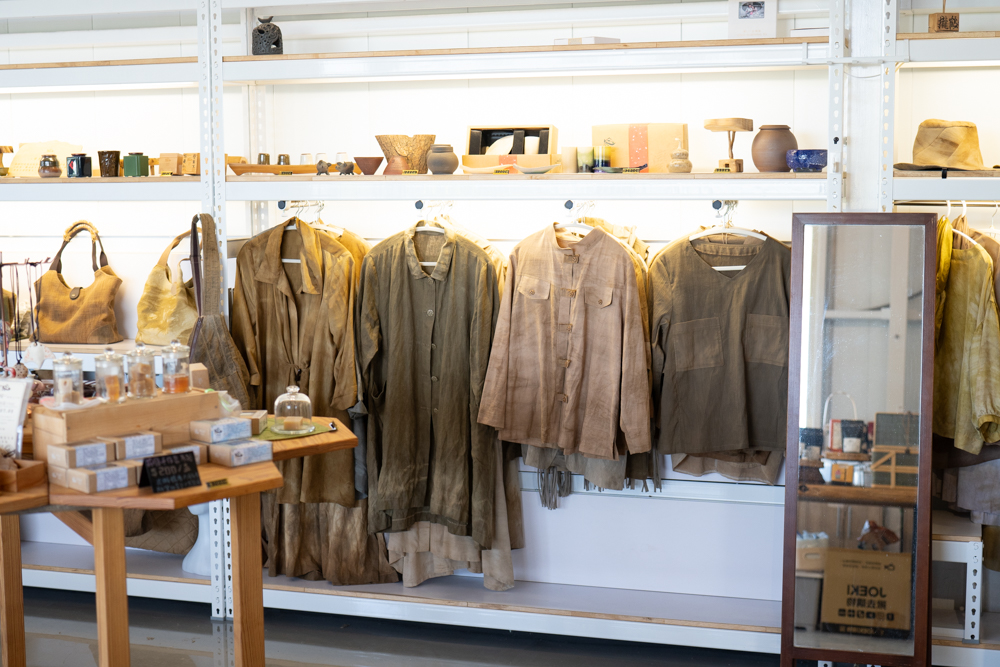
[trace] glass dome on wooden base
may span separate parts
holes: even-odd
[[[273,433],[288,435],[301,435],[311,433],[315,430],[315,426],[312,422],[312,410],[311,401],[308,396],[300,392],[299,387],[293,385],[286,388],[286,393],[276,399],[274,409],[275,424],[271,429]]]

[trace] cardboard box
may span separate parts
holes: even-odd
[[[146,430],[120,436],[104,437],[98,437],[99,440],[113,444],[115,448],[115,460],[121,460],[143,458],[154,455],[162,450],[162,435],[158,432]]]
[[[235,467],[272,460],[272,445],[269,441],[249,440],[243,441],[209,445],[209,460],[213,463],[227,467]]]
[[[796,547],[796,570],[807,572],[823,572],[825,565],[827,547]]]
[[[684,149],[688,149],[688,137],[687,124],[679,123],[650,123],[646,124],[621,124],[599,125],[592,127],[592,141],[594,146],[610,146],[614,148],[611,157],[611,167],[640,168],[642,173],[668,173],[671,154],[678,149],[678,137]]]
[[[241,414],[241,418],[249,420],[251,423],[251,427],[252,435],[258,435],[267,428],[268,418],[268,414],[266,410],[259,410],[257,411],[243,411]]]
[[[47,461],[50,466],[70,469],[79,467],[104,464],[116,460],[116,452],[114,444],[97,439],[92,441],[72,443],[61,445],[52,445],[47,448]]]
[[[823,598],[821,608],[821,628],[825,631],[886,637],[905,638],[909,635],[911,624],[911,554],[851,549],[828,549],[823,580]]]
[[[161,454],[177,454],[187,452],[192,452],[195,456],[198,465],[205,465],[208,461],[208,445],[197,443],[185,443],[168,450],[164,450]]]
[[[251,438],[252,433],[249,421],[238,417],[231,417],[211,420],[200,420],[190,422],[189,430],[191,439],[198,442],[209,444],[214,444]]]
[[[133,474],[128,466],[113,463],[107,465],[68,469],[49,466],[49,477],[50,483],[62,486],[89,494],[129,487]]]

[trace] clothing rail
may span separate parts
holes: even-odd
[[[944,200],[898,200],[893,203],[896,206],[930,207],[946,207],[949,203]],[[980,207],[983,208],[996,208],[999,202],[993,201],[977,201],[965,200],[965,205],[970,208]],[[951,200],[953,206],[962,204],[962,200]]]

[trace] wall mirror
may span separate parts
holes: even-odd
[[[793,230],[782,624],[782,667],[813,665],[820,661],[898,666],[929,666],[928,581],[930,554],[930,466],[936,250],[936,217],[932,214],[794,214]]]

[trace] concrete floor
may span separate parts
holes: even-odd
[[[750,667],[779,665],[776,656],[509,632],[277,610],[265,611],[267,663],[268,667],[454,667],[461,665],[545,667],[611,667],[627,663],[630,667],[683,667],[699,665],[718,667]],[[208,605],[137,598],[130,598],[130,627],[132,664],[137,667],[230,667],[226,645],[231,632],[226,623],[212,623]],[[29,588],[24,590],[28,667],[90,667],[97,664],[97,653],[94,596],[90,594]]]

